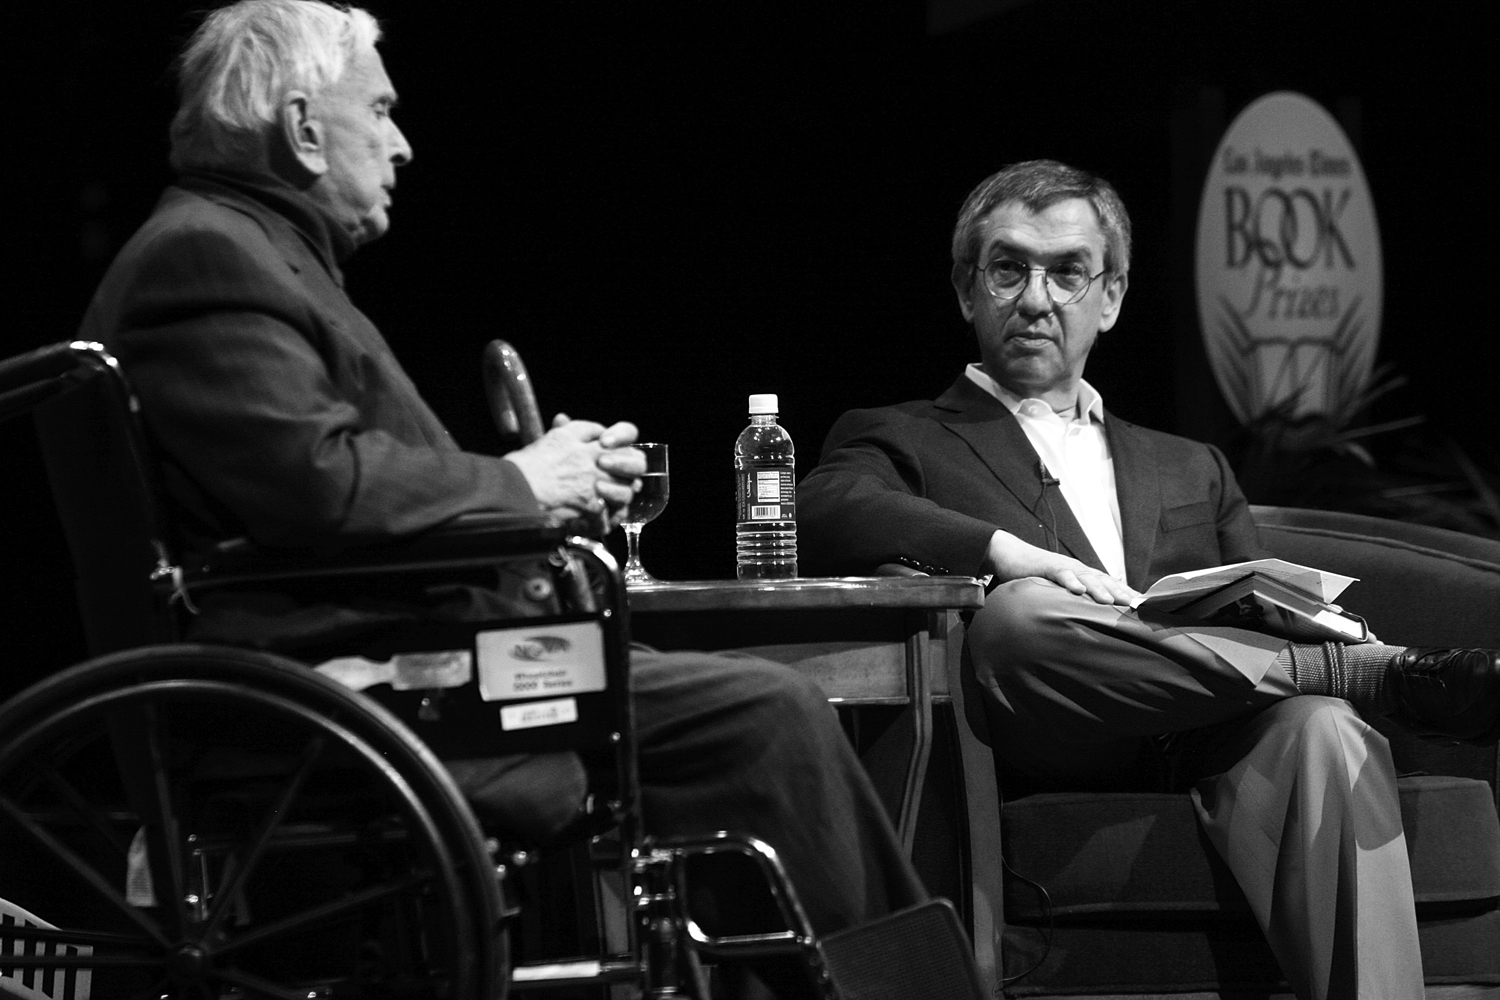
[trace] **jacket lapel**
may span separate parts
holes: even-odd
[[[1155,455],[1150,443],[1137,427],[1105,412],[1105,425],[1114,471],[1120,515],[1128,583],[1135,586],[1144,580],[1151,562],[1161,511],[1161,495]]]
[[[1041,502],[1043,494],[1039,467],[1040,459],[1019,423],[1006,407],[963,375],[935,401],[936,408],[947,411],[947,418],[942,420],[945,428],[962,439],[1020,505],[1033,515],[1046,534],[1055,534],[1062,551],[1090,565],[1102,568],[1102,564],[1070,507],[1055,486],[1046,490],[1046,503]]]

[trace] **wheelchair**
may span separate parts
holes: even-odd
[[[781,955],[801,959],[813,996],[919,997],[892,968],[890,942],[920,936],[932,996],[958,996],[950,978],[971,968],[951,908],[928,905],[818,941],[772,848],[750,837],[649,838],[641,828],[628,675],[629,634],[623,583],[609,551],[574,525],[549,517],[470,517],[402,541],[304,557],[264,552],[240,540],[193,549],[172,533],[138,405],[116,360],[98,344],[71,341],[0,361],[0,419],[35,409],[54,494],[72,553],[92,660],[45,679],[0,707],[0,996],[60,998],[495,998],[552,988],[571,996],[709,997],[708,964]],[[515,567],[542,612],[520,619],[411,622],[378,658],[336,655],[327,664],[236,646],[182,641],[195,604],[238,589],[327,588],[433,579],[488,579]],[[517,900],[537,856],[560,844],[593,866],[580,883],[592,955],[514,955],[507,929],[525,914]],[[688,904],[694,859],[738,853],[760,870],[783,926],[761,932],[712,935],[694,920]],[[504,432],[539,435],[541,422],[519,357],[498,341],[485,354],[492,406]],[[479,820],[472,797],[443,762],[497,756],[513,764]],[[563,794],[549,784],[549,763],[574,754],[588,773],[587,789]]]

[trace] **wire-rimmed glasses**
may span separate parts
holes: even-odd
[[[1091,275],[1083,264],[1073,261],[1066,261],[1043,267],[1035,266],[1004,256],[991,260],[982,271],[985,287],[994,298],[1008,301],[1016,298],[1024,292],[1030,282],[1032,273],[1043,272],[1046,291],[1055,305],[1068,305],[1078,301],[1085,295],[1092,282],[1108,272],[1107,268]]]

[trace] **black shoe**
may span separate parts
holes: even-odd
[[[1426,735],[1438,735],[1480,745],[1493,745],[1500,739],[1500,650],[1410,647],[1392,657],[1387,667],[1386,684],[1394,704],[1394,717],[1417,732]]]

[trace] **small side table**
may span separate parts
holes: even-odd
[[[669,582],[628,591],[632,637],[660,649],[740,650],[794,667],[815,679],[834,704],[853,706],[901,705],[910,721],[910,745],[898,801],[885,797],[907,854],[912,855],[923,786],[933,744],[932,705],[951,708],[958,746],[959,828],[951,831],[959,851],[964,899],[958,901],[971,935],[982,980],[998,995],[998,948],[1002,928],[999,802],[992,752],[970,725],[960,676],[964,628],[959,613],[984,606],[982,583],[967,577],[884,576],[757,581],[720,580]]]
[[[948,635],[957,611],[982,607],[984,592],[979,582],[968,577],[846,577],[763,581],[719,580],[671,582],[628,590],[633,638],[662,649],[739,650],[794,667],[817,681],[832,703],[851,706],[900,705],[908,709],[914,738],[901,795],[893,819],[907,853],[912,851],[922,786],[932,745],[932,704],[950,699],[948,661],[960,651],[949,646]]]

